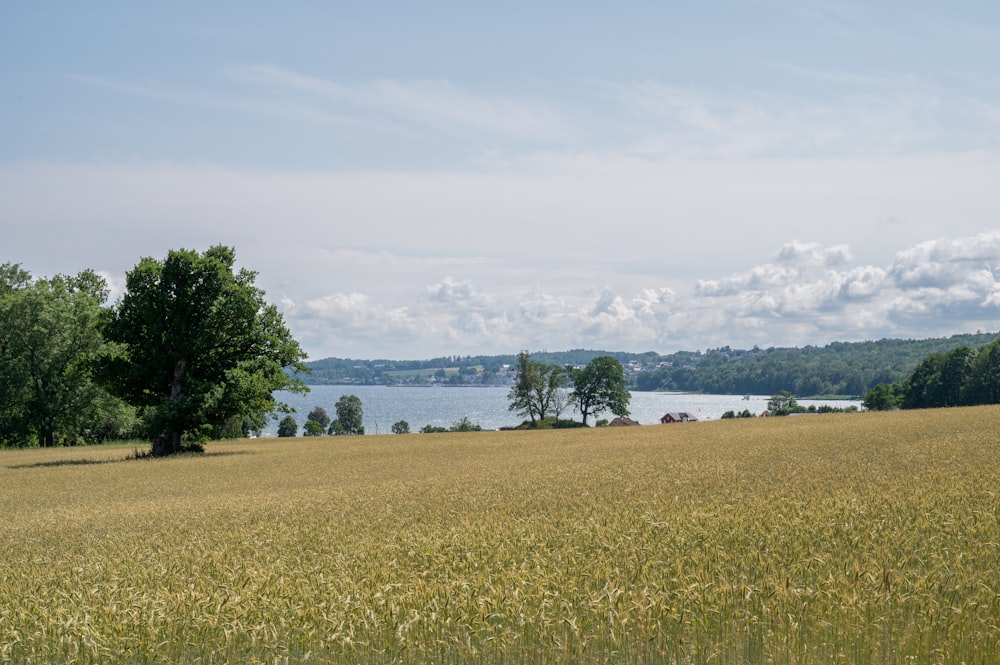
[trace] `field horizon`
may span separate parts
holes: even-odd
[[[132,448],[110,446],[0,451],[0,582],[0,662],[66,662],[639,663],[771,662],[776,663],[994,663],[1000,659],[1000,436],[1000,406],[721,421],[625,428],[242,440],[208,443],[205,454],[128,461]]]

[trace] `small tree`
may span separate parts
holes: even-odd
[[[400,420],[393,424],[391,430],[393,434],[410,434],[410,427],[408,422],[404,420]]]
[[[287,415],[280,421],[277,432],[279,437],[295,437],[297,434],[298,426],[296,420],[291,415]]]
[[[311,420],[307,420],[303,427],[303,436],[321,436],[326,434],[326,430],[319,425],[317,421]]]
[[[330,433],[340,435],[364,435],[362,402],[356,395],[344,395],[338,401],[335,406],[337,417],[331,425]]]
[[[769,415],[782,416],[801,411],[793,395],[788,390],[782,390],[770,398],[767,409]]]
[[[466,432],[481,431],[481,426],[472,423],[466,415],[461,420],[454,423],[449,431],[456,432]]]
[[[303,432],[304,436],[321,436],[327,433],[327,429],[330,423],[330,418],[322,407],[315,407],[308,415],[303,428]]]

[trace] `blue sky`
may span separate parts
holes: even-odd
[[[40,277],[95,268],[119,295],[125,273],[143,256],[164,257],[170,248],[233,245],[311,356],[407,358],[579,347],[662,352],[729,346],[785,346],[1000,330],[1000,28],[1000,6],[993,3],[761,1],[691,3],[259,3],[9,3],[0,10],[0,260],[18,263]]]

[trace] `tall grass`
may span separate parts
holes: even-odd
[[[122,448],[8,451],[0,459],[0,662],[683,663],[1000,663],[1000,408],[977,408],[601,429],[251,441],[210,445],[204,457],[126,461]]]

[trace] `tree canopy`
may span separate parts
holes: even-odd
[[[979,405],[1000,403],[1000,337],[987,346],[975,348],[964,346],[945,352],[934,352],[924,358],[904,381],[875,385],[864,398],[864,407],[875,410],[900,407],[905,409]]]
[[[609,356],[603,356],[592,359],[584,368],[571,370],[573,389],[570,394],[570,399],[581,413],[583,423],[586,424],[589,415],[595,415],[608,410],[620,417],[629,415],[628,406],[631,396],[627,388],[627,381],[621,363]]]
[[[278,408],[272,392],[283,389],[303,391],[308,389],[283,369],[291,366],[303,371],[305,354],[291,335],[276,307],[265,302],[263,291],[253,285],[257,274],[245,269],[236,270],[234,249],[215,245],[203,253],[183,249],[170,251],[164,261],[144,257],[126,276],[126,292],[107,317],[103,335],[117,346],[103,356],[98,364],[100,379],[110,392],[147,411],[154,436],[153,456],[169,455],[180,451],[185,441],[245,434],[264,425],[266,417]]]
[[[363,407],[361,399],[354,395],[343,395],[334,406],[338,417],[331,423],[329,433],[339,435],[363,435],[365,431],[363,424]]]
[[[0,444],[52,446],[104,439],[119,434],[136,420],[132,410],[100,389],[91,378],[89,361],[106,346],[97,327],[102,305],[108,295],[105,280],[89,270],[70,276],[57,275],[48,279],[34,279],[18,265],[0,264]]]
[[[550,414],[558,417],[566,404],[561,391],[566,387],[566,374],[563,368],[534,361],[527,350],[520,352],[517,358],[517,376],[508,395],[510,401],[509,410],[514,411],[519,415],[528,417],[533,425],[547,418]]]

